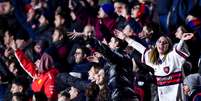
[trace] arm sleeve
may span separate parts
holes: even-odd
[[[25,55],[25,54],[22,50],[18,49],[15,51],[15,55],[22,68],[26,71],[29,75],[30,76],[33,78],[37,73],[36,69],[34,68],[36,68],[34,63],[32,63],[32,61],[28,59]]]
[[[176,45],[175,50],[176,53],[184,58],[186,58],[190,56],[190,54],[188,50],[188,48],[185,42],[183,41],[185,40],[180,40],[180,42]]]
[[[57,75],[57,84],[59,80],[60,83],[59,86],[67,85],[74,86],[74,87],[80,89],[78,90],[83,90],[84,91],[88,86],[90,82],[89,82],[85,80],[84,80],[74,77],[67,73],[61,73]]]
[[[104,55],[108,60],[111,60],[109,61],[116,64],[123,63],[126,61],[127,61],[126,64],[129,60],[129,59],[121,54],[120,54],[117,52],[112,51],[107,45],[103,44],[99,41],[95,39],[96,41],[96,47],[97,51]]]
[[[134,40],[130,38],[126,38],[127,39],[125,39],[127,43],[128,41],[128,45],[132,46],[132,47],[142,54],[143,54],[146,49],[143,45]]]
[[[44,86],[44,90],[45,94],[50,101],[52,101],[56,100],[57,96],[56,87],[56,81],[52,78],[53,79],[48,79]]]

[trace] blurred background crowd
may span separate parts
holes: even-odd
[[[0,0],[0,101],[201,101],[201,6],[201,0]]]

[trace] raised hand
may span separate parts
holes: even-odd
[[[116,29],[115,31],[114,29],[114,33],[116,37],[122,40],[124,40],[126,36],[123,32]]]
[[[67,36],[71,39],[74,40],[76,38],[84,35],[84,33],[76,32],[74,29],[74,31],[70,33],[69,32]]]
[[[88,56],[87,59],[89,62],[93,62],[98,63],[99,61],[98,57],[92,56]]]
[[[104,38],[102,42],[103,44],[108,45],[108,43],[105,38]]]
[[[72,86],[69,92],[70,96],[70,98],[71,100],[77,97],[79,93],[78,94],[79,90],[77,88],[73,87]]]
[[[98,52],[94,52],[92,56],[88,56],[87,59],[89,62],[93,62],[98,63],[100,58],[104,56],[102,54]]]
[[[189,40],[193,38],[194,34],[192,33],[183,33],[182,38],[182,40]]]

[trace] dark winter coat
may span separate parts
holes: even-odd
[[[109,47],[103,44],[102,44],[98,41],[96,41],[97,45],[96,47],[97,51],[101,53],[113,64],[109,69],[108,80],[108,84],[109,88],[111,91],[111,97],[112,101],[136,101],[137,99],[136,95],[132,88],[133,81],[132,64],[132,60],[128,57],[126,55],[122,55],[122,54],[116,51],[112,51]]]

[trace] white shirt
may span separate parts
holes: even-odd
[[[158,87],[158,91],[159,101],[178,101],[178,99],[182,99],[181,96],[182,98],[181,94],[183,93],[182,86],[182,66],[185,61],[186,58],[190,55],[186,46],[183,40],[180,41],[179,44],[175,45],[173,48],[173,50],[168,53],[165,58],[161,64],[154,64],[150,62],[149,51],[150,53],[151,49],[148,50],[143,46],[137,42],[131,39],[130,39],[126,41],[128,42],[128,44],[133,47],[142,54],[142,62],[143,62],[147,65],[153,68],[155,72],[154,73],[154,74],[156,77]]]

